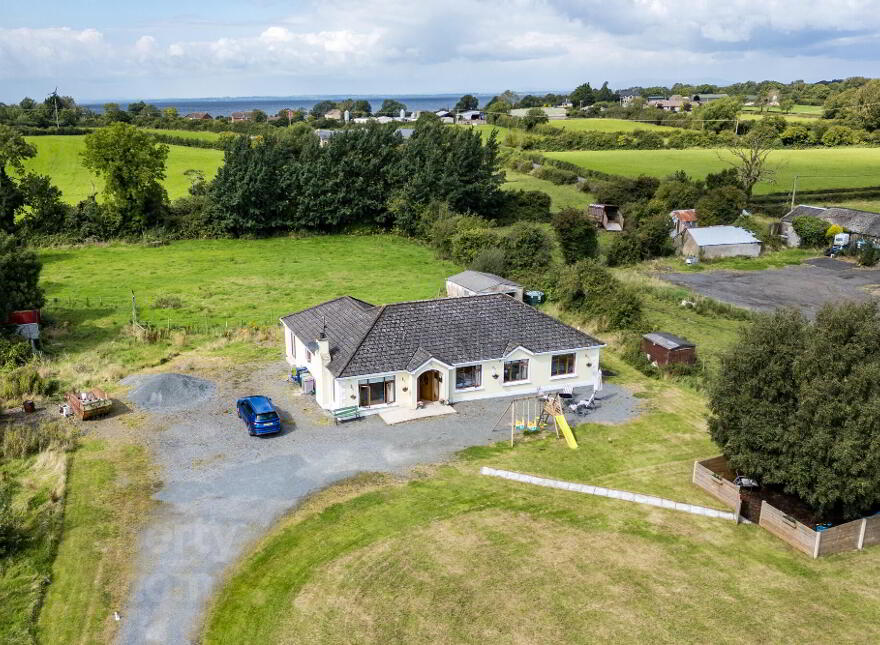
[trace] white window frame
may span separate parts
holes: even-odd
[[[457,392],[462,392],[482,390],[483,388],[483,365],[480,363],[477,364],[463,365],[455,367],[455,376],[454,390]],[[463,387],[458,387],[458,369],[477,368],[479,376],[479,384],[471,386]]]
[[[551,355],[550,374],[550,379],[553,380],[571,378],[577,376],[577,352],[564,352]],[[553,372],[553,360],[562,356],[572,356],[572,371],[554,375]]]
[[[502,365],[502,384],[506,386],[529,383],[530,367],[530,359],[525,358],[523,359],[513,359],[504,361]],[[526,373],[525,378],[517,380],[512,380],[508,381],[506,378],[507,372],[507,365],[510,363],[525,363],[525,371]]]

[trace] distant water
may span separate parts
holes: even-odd
[[[439,95],[415,95],[411,96],[377,95],[348,95],[280,97],[201,98],[197,99],[167,99],[143,100],[161,109],[175,106],[181,116],[193,112],[206,112],[213,116],[227,116],[234,112],[259,109],[269,115],[273,115],[286,108],[309,110],[317,103],[324,100],[339,101],[351,98],[356,100],[365,99],[369,101],[374,111],[378,110],[385,99],[390,98],[405,104],[410,111],[435,111],[441,109],[451,109],[460,98],[460,94],[441,94]],[[475,94],[483,107],[495,95]],[[102,103],[83,105],[97,112],[102,112]],[[127,105],[141,99],[113,101],[125,109]]]

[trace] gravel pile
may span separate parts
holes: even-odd
[[[142,409],[157,412],[177,412],[195,407],[212,395],[216,386],[210,381],[186,375],[168,373],[151,375],[137,375],[123,379],[122,384],[136,386],[128,395],[129,400]]]

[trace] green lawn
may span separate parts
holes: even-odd
[[[221,137],[221,133],[211,131],[193,130],[180,130],[162,129],[142,128],[144,131],[157,134],[163,134],[171,136],[183,137],[188,138],[205,141],[218,141]]]
[[[13,483],[12,509],[25,518],[26,541],[11,555],[0,555],[0,642],[6,645],[29,645],[34,643],[35,621],[45,590],[45,583],[50,577],[64,506],[65,479],[68,455],[60,451],[51,450],[23,459],[0,459],[0,481]]]
[[[26,162],[25,166],[28,171],[49,175],[56,186],[62,191],[64,200],[69,203],[75,203],[103,189],[103,181],[95,177],[82,166],[80,154],[84,149],[83,136],[38,136],[25,138],[37,148],[37,155]],[[183,173],[190,169],[202,170],[208,179],[213,178],[223,161],[223,154],[221,150],[176,146],[171,146],[167,161],[165,186],[170,198],[174,199],[185,195],[190,185],[190,181]]]
[[[780,116],[784,117],[786,121],[794,123],[814,123],[820,115],[797,114],[783,113],[776,111],[762,113],[754,112],[743,112],[739,114],[739,120],[756,120],[761,119],[767,116]]]
[[[151,477],[148,456],[144,446],[91,439],[86,441],[72,456],[61,542],[51,572],[52,583],[48,589],[38,623],[39,642],[52,644],[111,643],[118,626],[112,613],[125,607],[129,577],[133,569],[139,528],[152,504],[151,497],[156,485]]]
[[[796,104],[789,113],[783,113],[779,107],[774,107],[766,108],[765,112],[773,114],[781,114],[785,116],[795,114],[811,115],[820,116],[823,112],[823,107],[819,106],[799,104]],[[752,106],[743,106],[743,112],[758,112],[759,108]]]
[[[61,323],[52,332],[50,352],[68,357],[56,366],[64,383],[76,380],[81,384],[106,384],[130,371],[169,360],[173,356],[188,352],[204,356],[210,343],[226,330],[244,326],[277,329],[279,317],[334,297],[352,295],[377,304],[412,299],[436,297],[444,289],[445,277],[460,270],[453,264],[435,260],[431,248],[392,235],[336,236],[255,240],[213,240],[181,241],[154,248],[119,243],[78,249],[42,249],[39,255],[44,264],[41,280],[47,296],[46,313]],[[163,328],[189,326],[187,333],[153,343],[141,342],[123,333],[131,317],[132,290],[137,298],[139,319]],[[250,337],[216,351],[235,352],[241,360],[278,356],[278,340],[267,336],[263,345],[255,345]]]
[[[794,150],[777,150],[770,153],[768,164],[777,169],[776,183],[772,185],[766,183],[758,184],[755,190],[757,194],[790,191],[794,175],[799,175],[798,190],[807,190],[872,186],[880,185],[880,148],[843,147],[839,148]],[[681,169],[693,177],[698,177],[730,167],[726,160],[732,157],[726,150],[700,149],[680,150],[635,150],[546,152],[545,156],[571,162],[585,168],[628,176],[644,174],[662,177]]]
[[[557,211],[567,207],[585,208],[594,201],[592,194],[580,191],[573,185],[558,185],[546,180],[539,179],[530,175],[511,170],[505,168],[506,181],[501,188],[505,190],[536,190],[544,192],[550,196],[552,201],[551,210]]]
[[[374,478],[329,490],[286,519],[234,569],[210,608],[202,635],[205,645],[247,642],[300,643],[471,643],[714,642],[800,642],[816,636],[837,642],[861,641],[880,622],[880,591],[872,582],[880,572],[880,548],[811,561],[761,529],[628,503],[489,478],[478,474],[483,465],[612,486],[717,507],[717,503],[689,483],[693,459],[714,454],[702,417],[704,410],[699,395],[638,376],[616,363],[617,381],[638,390],[645,407],[641,418],[621,425],[580,425],[576,431],[581,448],[573,452],[554,438],[468,450],[461,461],[423,473],[404,483],[382,483]]]

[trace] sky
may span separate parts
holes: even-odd
[[[0,15],[0,101],[15,102],[26,95],[41,99],[55,88],[79,100],[343,94],[418,94],[547,90],[567,91],[588,80],[595,86],[607,80],[613,88],[670,84],[676,81],[726,83],[745,80],[818,80],[859,75],[876,77],[880,62],[880,0],[372,0],[365,2],[242,0],[38,0],[30,2],[3,0]]]

